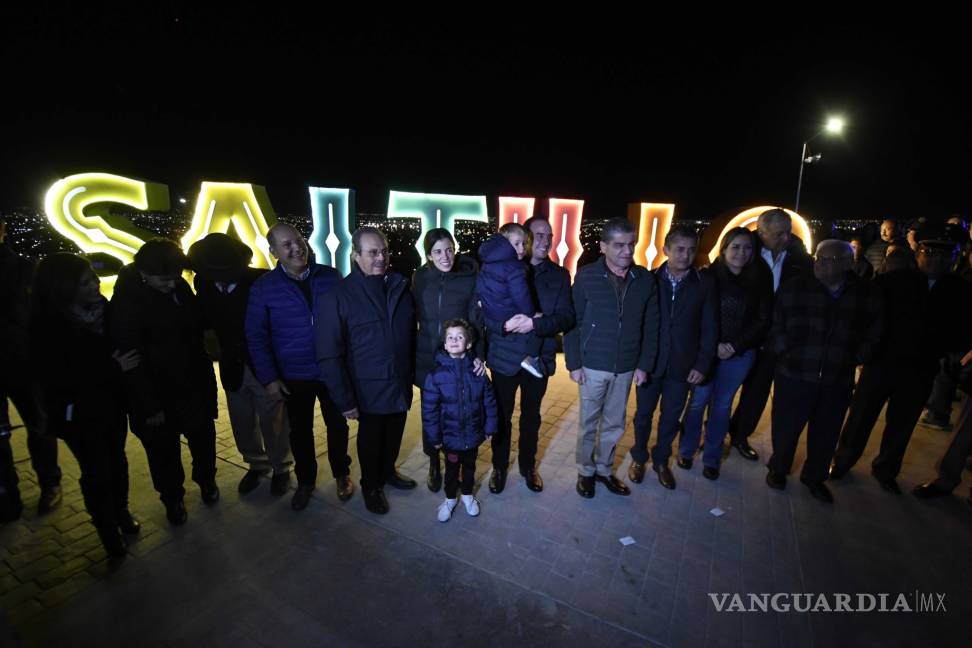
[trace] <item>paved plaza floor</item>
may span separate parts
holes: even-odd
[[[460,507],[446,525],[435,520],[441,496],[424,488],[427,461],[422,452],[417,390],[400,458],[402,471],[421,483],[416,491],[387,491],[392,511],[384,517],[367,513],[358,490],[349,502],[339,503],[325,459],[311,505],[300,514],[291,510],[288,497],[271,497],[268,481],[244,497],[235,489],[246,468],[233,442],[221,393],[218,427],[218,480],[223,496],[216,505],[205,507],[194,484],[187,485],[188,524],[170,528],[150,481],[144,451],[135,437],[129,436],[132,511],[143,520],[143,530],[120,564],[107,561],[80,498],[77,463],[61,443],[64,502],[47,516],[36,516],[37,485],[28,461],[23,428],[14,432],[14,449],[26,508],[23,520],[0,527],[0,646],[436,646],[450,644],[505,646],[969,646],[972,611],[972,508],[966,503],[972,472],[968,472],[954,497],[923,503],[907,492],[931,476],[949,435],[918,427],[899,480],[905,495],[885,494],[868,472],[882,423],[861,462],[847,478],[831,485],[836,501],[831,507],[814,500],[793,474],[785,492],[772,491],[764,484],[765,466],[731,454],[715,483],[702,479],[700,461],[690,472],[674,468],[678,489],[664,490],[650,473],[629,497],[614,496],[600,486],[592,501],[577,496],[574,454],[579,396],[561,364],[544,400],[539,461],[546,488],[540,495],[527,490],[514,467],[504,493],[488,493],[490,449],[481,449],[477,485],[483,514],[470,519]],[[719,612],[711,594],[794,593],[835,594],[890,594],[889,609],[903,593],[913,608],[917,594],[934,594],[935,612]],[[634,404],[631,398],[626,436],[616,458],[617,475],[626,476]],[[768,408],[753,442],[765,462],[770,452]],[[318,452],[324,457],[323,425],[317,416]],[[803,463],[802,445],[794,468]]]

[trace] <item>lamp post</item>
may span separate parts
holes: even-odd
[[[817,162],[822,158],[821,154],[808,154],[808,144],[820,135],[825,133],[833,135],[839,135],[843,130],[845,124],[843,119],[839,117],[830,117],[826,123],[825,127],[803,142],[800,161],[800,165],[794,210],[795,212],[799,212],[800,197],[802,185],[802,179],[805,164],[811,164]]]

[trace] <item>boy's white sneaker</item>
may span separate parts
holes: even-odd
[[[469,515],[474,517],[479,515],[480,509],[479,501],[472,495],[467,495],[463,494],[461,497],[466,510]]]
[[[521,361],[520,366],[531,374],[537,378],[543,378],[542,368],[539,362],[539,358],[527,357]]]
[[[438,521],[442,522],[446,522],[450,520],[454,509],[457,505],[457,498],[450,499],[446,498],[440,505],[438,509]]]

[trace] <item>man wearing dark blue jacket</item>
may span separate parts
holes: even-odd
[[[524,228],[533,235],[527,255],[530,261],[527,276],[528,284],[542,315],[518,314],[503,323],[486,319],[488,347],[487,363],[490,369],[496,394],[499,418],[498,431],[492,438],[493,471],[489,485],[490,492],[501,493],[505,487],[510,458],[513,413],[517,390],[520,389],[520,405],[518,467],[527,487],[534,492],[543,491],[543,482],[536,468],[536,456],[541,418],[540,409],[550,376],[556,369],[556,336],[574,328],[575,315],[571,299],[569,272],[548,259],[552,238],[552,230],[548,221],[537,216],[524,222]],[[541,340],[540,361],[544,371],[543,378],[536,378],[523,369],[521,361],[526,353],[526,336],[520,334],[532,332]]]
[[[253,282],[247,309],[245,330],[256,379],[264,385],[272,398],[286,400],[290,429],[290,439],[298,485],[291,503],[294,510],[303,510],[307,505],[316,482],[317,466],[313,429],[315,401],[319,401],[327,432],[328,457],[340,501],[345,501],[353,495],[353,484],[349,475],[350,458],[347,453],[348,425],[319,375],[314,346],[315,307],[340,281],[340,274],[335,269],[312,262],[305,239],[290,224],[276,223],[267,233],[271,253],[278,259],[278,266]]]
[[[340,411],[347,419],[358,419],[357,449],[366,508],[373,513],[384,514],[390,509],[383,489],[386,484],[402,489],[415,488],[416,482],[398,473],[395,466],[400,448],[408,411],[411,405],[416,331],[414,301],[406,279],[398,273],[388,269],[389,253],[387,239],[381,231],[372,227],[360,227],[352,235],[352,271],[315,309],[317,324],[315,329],[319,372]]]
[[[690,388],[703,382],[709,373],[716,354],[718,339],[718,297],[714,279],[707,271],[701,272],[692,267],[698,243],[696,232],[681,225],[672,228],[665,238],[664,251],[669,259],[653,273],[658,284],[660,319],[658,359],[649,380],[636,388],[637,408],[634,421],[635,435],[629,479],[640,484],[644,477],[653,415],[660,398],[661,410],[656,444],[652,450],[653,467],[662,486],[669,489],[675,489],[675,481],[668,464],[677,428]],[[678,465],[685,469],[691,468],[692,458],[678,457]]]
[[[602,230],[600,246],[602,257],[577,272],[571,292],[578,325],[565,336],[564,343],[566,364],[572,380],[580,386],[580,425],[576,456],[578,472],[577,491],[583,498],[595,497],[595,482],[601,482],[610,492],[627,496],[631,490],[612,473],[617,443],[624,432],[626,407],[632,381],[637,386],[644,383],[655,364],[658,343],[659,309],[656,283],[649,270],[633,264],[636,235],[633,225],[622,217],[606,221]]]

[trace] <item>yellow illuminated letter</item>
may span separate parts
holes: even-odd
[[[100,252],[113,256],[125,264],[132,263],[135,253],[145,241],[158,236],[151,232],[135,227],[127,218],[110,213],[111,205],[121,204],[138,210],[167,211],[169,207],[167,186],[104,173],[82,173],[64,178],[53,184],[46,194],[45,203],[46,216],[55,230],[72,241],[86,253]]]
[[[664,240],[670,229],[675,210],[675,204],[663,203],[629,203],[628,208],[628,220],[635,225],[638,236],[635,251],[635,262],[649,269],[659,268],[667,258],[663,250]]]
[[[227,233],[231,223],[238,238],[254,251],[253,266],[263,268],[273,268],[266,235],[269,228],[276,220],[266,190],[260,186],[242,183],[203,182],[197,199],[192,223],[182,239],[183,249],[187,251],[192,244],[213,232]]]

